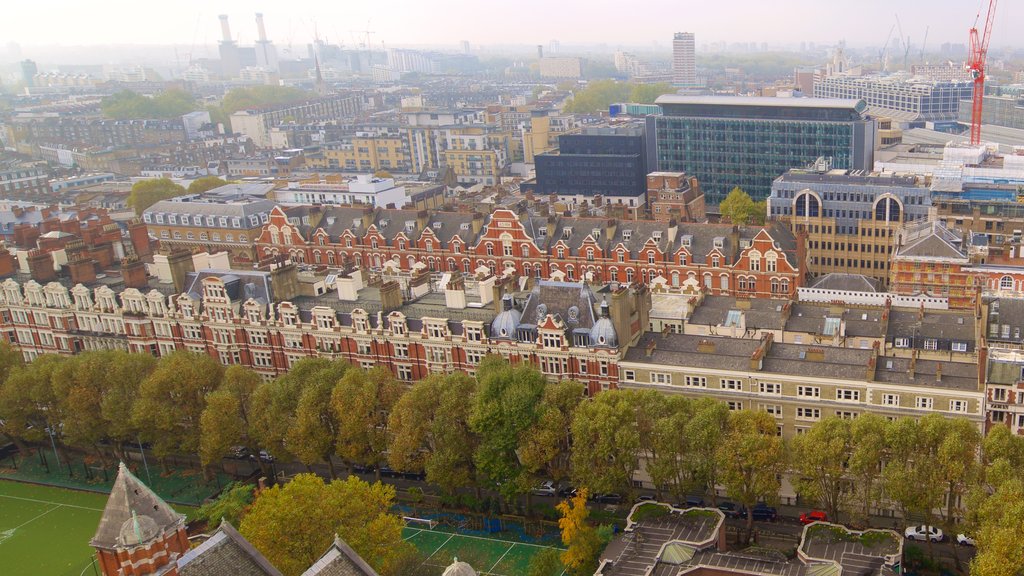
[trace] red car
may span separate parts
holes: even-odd
[[[815,510],[808,512],[802,513],[799,518],[800,522],[805,525],[815,522],[828,522],[827,514],[822,511]]]

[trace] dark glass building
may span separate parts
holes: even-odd
[[[644,131],[643,126],[637,125],[586,128],[582,134],[563,135],[559,136],[559,152],[536,155],[535,160],[536,180],[535,193],[544,195],[557,194],[563,201],[578,202],[599,195],[607,202],[639,207],[645,205],[647,172]]]
[[[663,95],[656,100],[664,115],[646,117],[649,163],[652,170],[688,172],[698,178],[711,204],[718,204],[732,188],[739,186],[757,200],[769,197],[773,180],[790,169],[804,167],[820,157],[829,158],[832,167],[838,169],[869,170],[873,168],[874,121],[865,116],[866,106],[862,100],[798,98]]]

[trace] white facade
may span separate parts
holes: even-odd
[[[541,58],[539,62],[539,71],[542,78],[557,78],[576,79],[582,77],[582,62],[581,58],[563,57],[556,58]]]
[[[676,85],[693,86],[697,84],[696,79],[695,54],[695,38],[694,33],[682,32],[674,34],[673,43],[673,63],[672,67],[673,81]]]
[[[405,187],[396,184],[393,178],[377,178],[370,175],[359,175],[353,180],[341,184],[321,182],[291,182],[286,189],[276,191],[276,198],[279,203],[285,205],[300,205],[317,204],[338,205],[361,204],[384,207],[392,205],[397,208],[403,207],[407,199]]]

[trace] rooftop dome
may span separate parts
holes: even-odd
[[[502,304],[503,310],[493,320],[491,326],[491,338],[514,338],[515,333],[521,319],[521,313],[512,307],[512,298],[509,294],[505,294],[502,299]]]
[[[616,331],[609,317],[609,307],[606,301],[603,301],[600,307],[600,317],[593,326],[590,331],[590,340],[591,346],[599,347],[617,347],[618,344]]]
[[[452,564],[446,568],[442,575],[443,576],[477,576],[477,574],[473,568],[467,563],[459,561],[455,558]]]
[[[138,515],[133,512],[132,517],[126,520],[122,525],[120,529],[118,539],[120,544],[126,546],[133,546],[145,543],[153,539],[160,533],[160,529],[154,519],[146,515]]]

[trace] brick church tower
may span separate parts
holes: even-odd
[[[176,512],[128,470],[126,466],[122,463],[95,535],[89,544],[97,550],[99,568],[104,576],[147,576],[152,575],[173,576],[177,574],[176,560],[190,548],[185,529],[185,516]]]

